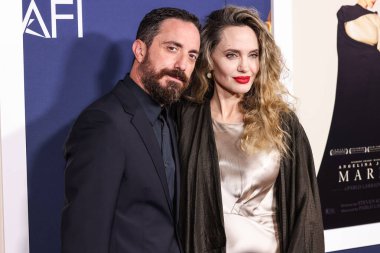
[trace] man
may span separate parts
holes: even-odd
[[[62,217],[62,253],[136,253],[143,252],[166,253],[177,253],[181,252],[177,229],[179,193],[179,166],[175,133],[172,121],[166,111],[166,106],[177,100],[188,83],[196,61],[200,44],[199,23],[195,16],[183,10],[172,8],[160,8],[152,11],[145,16],[141,22],[132,49],[135,57],[130,74],[120,81],[112,91],[91,105],[79,116],[72,129],[65,146],[65,156],[67,163],[65,173],[65,205]]]

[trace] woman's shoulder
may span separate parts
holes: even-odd
[[[295,112],[294,111],[289,109],[288,111],[284,111],[280,113],[280,116],[282,123],[288,126],[294,125],[295,124],[299,124],[299,120]]]
[[[380,28],[380,14],[379,16],[376,12],[376,14],[370,15],[368,15],[369,20],[378,28]]]
[[[292,136],[297,135],[301,133],[304,134],[304,129],[300,122],[298,117],[294,111],[290,110],[291,111],[283,112],[281,114],[281,118],[283,130]]]
[[[179,106],[183,108],[198,108],[202,106],[204,104],[201,102],[196,101],[186,98],[182,98],[178,103]]]
[[[209,104],[208,101],[200,102],[198,102],[183,98],[172,106],[176,109],[177,113],[186,114],[194,113],[204,109]]]
[[[190,123],[196,118],[202,117],[207,114],[207,110],[209,110],[209,101],[205,101],[202,103],[200,103],[193,101],[185,99],[181,99],[181,100],[175,103],[171,106],[171,113],[177,122],[186,122],[186,125]]]

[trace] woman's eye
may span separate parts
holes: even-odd
[[[226,56],[228,59],[232,59],[237,57],[237,55],[235,54],[230,53],[226,54]]]
[[[249,57],[253,58],[257,58],[260,56],[256,53],[252,53],[254,54],[250,54]]]

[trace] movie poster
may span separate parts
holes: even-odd
[[[350,5],[341,5],[336,11],[338,25],[336,34],[337,42],[338,70],[336,81],[336,91],[334,109],[327,141],[323,155],[318,177],[323,216],[325,229],[329,229],[380,222],[380,103],[380,62],[379,29],[380,23],[378,13],[372,10],[372,6],[364,6],[354,3]]]

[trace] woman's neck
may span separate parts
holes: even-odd
[[[365,0],[358,0],[358,2],[357,2],[361,7],[366,8],[368,7],[368,5]]]
[[[213,95],[210,102],[211,112],[212,118],[217,121],[223,123],[239,123],[243,121],[243,115],[240,110],[239,103],[242,99],[242,95],[233,95],[222,89],[215,87]]]

